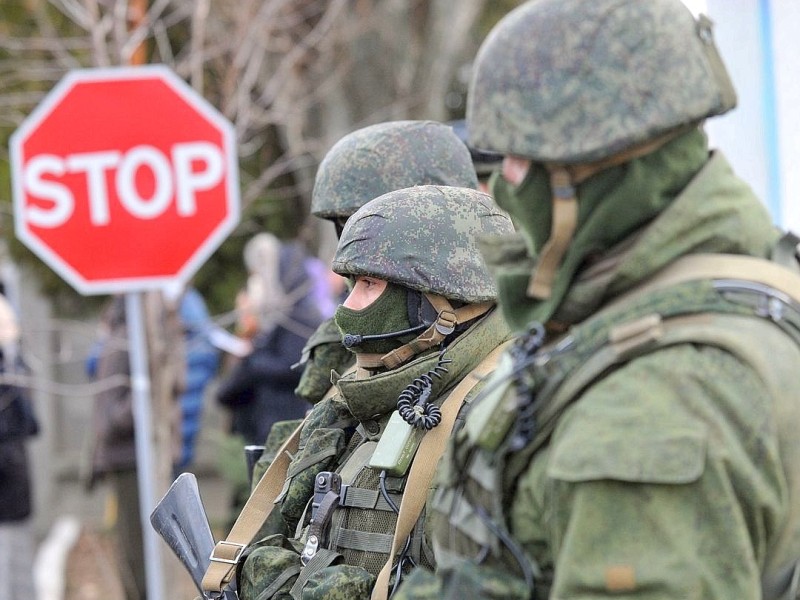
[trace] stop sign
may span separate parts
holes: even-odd
[[[77,70],[65,76],[13,135],[10,144],[15,225],[18,238],[83,295],[137,291],[188,280],[236,225],[239,218],[239,197],[235,134],[230,123],[168,68],[161,66]]]

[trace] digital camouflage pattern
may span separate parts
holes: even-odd
[[[318,217],[335,220],[348,218],[365,203],[385,193],[417,185],[436,184],[473,188],[477,188],[477,177],[469,152],[450,126],[430,121],[395,121],[365,127],[346,135],[329,150],[318,169],[312,194],[311,213]],[[331,369],[343,374],[354,361],[354,355],[341,345],[339,331],[331,318],[319,328],[306,345],[302,362],[304,370],[295,393],[312,403],[320,401],[330,388]]]
[[[388,193],[370,202],[351,216],[344,228],[332,265],[333,271],[346,276],[370,275],[422,292],[438,294],[450,299],[471,303],[493,300],[496,296],[496,289],[477,248],[480,237],[513,233],[513,226],[509,218],[497,208],[490,196],[472,189],[438,186],[418,186]]]
[[[337,471],[348,488],[345,502],[334,510],[329,535],[333,545],[325,551],[341,555],[340,563],[316,571],[300,572],[298,555],[293,563],[287,561],[287,541],[268,538],[246,558],[240,589],[249,591],[240,597],[247,600],[285,593],[287,587],[302,584],[304,576],[310,576],[302,592],[302,598],[366,598],[373,580],[387,558],[396,520],[395,512],[379,493],[379,473],[368,466],[368,460],[382,434],[402,392],[413,382],[432,372],[438,373],[428,401],[441,404],[457,383],[473,370],[487,354],[510,337],[510,333],[499,312],[493,311],[478,320],[448,344],[446,367],[439,369],[440,358],[437,352],[426,353],[396,368],[360,379],[348,374],[336,380],[338,394],[315,405],[303,428],[299,448],[288,469],[286,485],[278,498],[279,511],[289,531],[298,532],[295,541],[303,541],[308,529],[309,502],[313,495],[315,474],[324,470]],[[509,218],[496,209],[488,196],[474,190],[446,187],[422,186],[387,194],[364,207],[349,220],[340,241],[361,259],[363,253],[371,258],[371,265],[391,268],[391,260],[414,247],[428,254],[416,274],[418,286],[433,281],[426,289],[453,299],[483,301],[492,298],[491,282],[478,252],[477,239],[480,235],[513,232]],[[409,552],[418,564],[430,565],[430,551],[418,535]],[[402,502],[403,477],[392,477],[385,482],[396,506]],[[449,286],[462,285],[466,293],[436,284],[436,277],[443,278],[450,272]],[[434,269],[430,255],[434,253],[450,264]],[[375,236],[381,236],[404,243],[381,244]],[[412,242],[424,229],[427,239],[412,246]],[[402,195],[403,211],[391,196]],[[472,253],[466,264],[460,253]],[[479,390],[478,380],[468,399]],[[363,225],[379,223],[381,230]],[[390,281],[396,278],[387,272],[385,277]],[[351,244],[351,230],[357,238]],[[414,261],[407,253],[404,260]]]
[[[302,549],[302,545],[289,539],[279,533],[261,539],[246,550],[244,559],[238,578],[238,597],[245,599],[253,599],[262,597],[277,600],[291,600],[290,590],[294,582],[294,578],[281,578],[285,572],[299,572],[298,563],[298,554]]]
[[[360,380],[351,374],[336,378],[337,394],[316,404],[302,429],[299,448],[288,469],[286,484],[277,500],[287,530],[296,534],[293,540],[277,534],[265,538],[251,548],[239,577],[240,597],[246,600],[293,597],[307,600],[346,598],[350,600],[368,598],[374,579],[388,556],[397,514],[379,492],[379,473],[367,465],[370,456],[396,406],[399,394],[417,379],[439,367],[439,354],[432,351],[398,367]],[[496,209],[489,197],[474,190],[452,187],[422,186],[386,194],[371,204],[380,212],[356,213],[345,226],[339,246],[345,245],[340,273],[350,273],[349,266],[358,267],[366,257],[383,269],[397,268],[401,277],[409,271],[398,267],[405,260],[412,266],[418,259],[409,249],[427,253],[413,277],[412,286],[387,271],[379,271],[386,279],[407,287],[438,293],[455,301],[482,302],[494,298],[494,288],[478,252],[477,237],[486,234],[501,234],[514,231],[509,218]],[[485,315],[450,342],[446,367],[439,369],[429,400],[440,405],[460,379],[468,375],[494,348],[508,339],[510,332],[497,311]],[[329,535],[331,546],[320,551],[304,570],[299,555],[308,530],[315,475],[324,469],[339,472],[348,491],[333,511]],[[420,564],[430,565],[430,551],[416,533],[409,554]],[[403,477],[388,477],[385,484],[396,505],[401,503],[404,481]],[[475,175],[465,145],[447,128],[448,133],[468,165],[470,182],[474,185]],[[319,565],[313,562],[319,558],[336,562]],[[394,243],[381,244],[378,235]],[[402,210],[390,205],[404,202]],[[475,394],[481,385],[476,379]]]
[[[355,355],[341,344],[341,332],[332,317],[322,323],[312,335],[304,348],[301,363],[305,365],[301,378],[295,390],[295,394],[313,404],[322,400],[331,387],[331,372],[335,370],[340,373],[344,373],[355,361]]]
[[[389,192],[417,185],[438,185],[477,188],[477,176],[468,150],[450,126],[431,121],[396,121],[377,124],[360,129],[343,137],[327,153],[318,169],[312,194],[311,213],[317,217],[329,219],[348,218],[368,201]]]
[[[502,599],[600,597],[730,599],[779,597],[760,588],[789,571],[800,554],[800,452],[795,433],[800,424],[797,390],[800,385],[800,315],[787,309],[768,318],[758,309],[767,298],[745,282],[737,290],[724,291],[706,281],[670,287],[599,311],[680,257],[697,251],[768,257],[778,237],[763,206],[734,174],[722,156],[716,152],[696,177],[656,219],[605,255],[598,268],[583,271],[559,307],[571,329],[534,354],[521,341],[504,376],[502,363],[485,387],[496,391],[478,400],[437,471],[438,489],[429,505],[438,574],[418,574],[404,582],[394,600],[475,597]],[[507,268],[525,256],[507,257]],[[517,407],[509,413],[497,407]]]
[[[579,163],[601,159],[675,128],[726,112],[736,105],[735,92],[712,40],[711,25],[706,19],[696,23],[688,8],[674,0],[540,0],[522,5],[504,17],[490,33],[478,52],[468,97],[467,118],[471,145],[477,148],[547,162]]]
[[[334,470],[342,474],[343,482],[352,486],[347,493],[354,497],[380,497],[377,490],[378,474],[364,463],[370,455],[361,451],[380,439],[391,411],[395,409],[398,396],[415,378],[431,371],[438,364],[438,354],[432,352],[398,368],[361,380],[348,375],[337,382],[340,394],[315,405],[301,434],[300,447],[292,461],[278,507],[291,532],[298,531],[297,524],[301,523],[301,532],[293,540],[266,530],[266,537],[250,549],[239,578],[239,596],[244,600],[275,598],[284,598],[296,581],[301,565],[299,557],[308,517],[307,508],[313,493],[313,478],[320,470]],[[352,600],[368,598],[375,576],[387,558],[387,553],[360,549],[356,547],[336,547],[341,556],[340,563],[313,574],[302,591],[302,599],[337,598]],[[439,406],[458,382],[469,374],[490,351],[510,337],[510,333],[500,314],[494,311],[476,323],[453,342],[447,354],[452,360],[434,386],[430,399]],[[387,505],[370,508],[351,506],[335,510],[331,534],[332,539],[353,538],[353,530],[360,532],[361,542],[372,532],[384,537],[394,531],[395,517]],[[398,505],[402,498],[403,482],[401,478],[389,478],[386,485]],[[483,385],[479,381],[464,401],[468,404]],[[430,565],[428,551],[421,557],[415,557],[419,564]],[[348,536],[337,537],[336,528],[340,526],[350,530]]]
[[[369,597],[375,582],[375,576],[364,569],[345,564],[325,568],[311,576],[303,591],[302,600],[355,600]]]
[[[332,470],[347,444],[357,423],[346,405],[340,398],[334,397],[316,404],[301,433],[298,450],[288,470],[286,486],[278,499],[280,503],[280,512],[290,531],[294,531],[307,506],[308,500],[313,494],[315,476],[319,471]]]

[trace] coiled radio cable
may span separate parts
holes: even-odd
[[[446,365],[453,360],[444,357],[447,348],[443,348],[439,354],[437,364],[433,369],[413,380],[399,395],[397,405],[398,412],[404,421],[416,428],[428,430],[432,429],[440,423],[442,418],[441,410],[435,404],[428,402],[432,391],[434,379],[441,379],[443,374],[448,372]]]

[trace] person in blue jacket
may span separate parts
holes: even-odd
[[[205,389],[217,374],[220,359],[218,349],[211,343],[209,335],[213,327],[206,305],[200,293],[194,287],[188,287],[183,294],[179,307],[179,318],[183,328],[186,351],[186,384],[183,392],[178,398],[181,414],[181,450],[174,469],[178,474],[190,466],[194,460],[196,441],[201,428],[203,411]]]

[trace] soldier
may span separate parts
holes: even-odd
[[[415,185],[438,185],[477,188],[478,183],[469,153],[449,126],[431,121],[395,121],[368,126],[346,135],[333,146],[322,161],[318,170],[312,195],[311,214],[334,223],[338,238],[347,219],[366,202],[383,194]],[[304,370],[295,394],[312,403],[319,402],[331,388],[331,370],[344,373],[353,362],[353,354],[341,345],[341,334],[331,318],[322,324],[308,342],[303,352]]]
[[[470,188],[477,188],[478,182],[469,152],[451,127],[438,122],[405,120],[371,125],[347,134],[328,151],[318,169],[312,194],[311,213],[334,224],[338,238],[347,219],[365,203],[383,194],[415,185],[439,185]],[[303,350],[300,363],[304,368],[295,394],[313,404],[336,392],[331,383],[332,370],[342,375],[354,365],[354,354],[342,345],[341,334],[333,318],[323,322],[310,337]],[[271,462],[278,447],[297,423],[291,422],[278,422],[265,442],[266,449],[253,468],[253,481],[257,482]]]
[[[713,42],[709,20],[692,16],[679,0],[536,0],[514,10],[497,25],[479,50],[470,87],[467,116],[472,145],[505,155],[502,174],[491,181],[494,200],[511,215],[522,234],[491,245],[484,254],[491,269],[496,267],[500,306],[512,329],[522,332],[477,399],[439,467],[436,490],[428,505],[437,563],[436,575],[420,568],[407,578],[395,598],[795,598],[800,554],[800,402],[799,301],[796,238],[780,238],[761,203],[717,151],[709,152],[702,122],[735,106],[735,94]]]
[[[238,590],[242,600],[274,598],[368,598],[380,572],[383,590],[413,564],[432,566],[431,552],[424,540],[424,506],[433,470],[461,406],[474,396],[510,333],[495,306],[495,288],[477,249],[478,237],[507,234],[514,230],[508,217],[496,208],[490,197],[472,189],[440,186],[418,186],[385,194],[361,207],[345,224],[333,263],[334,271],[353,280],[353,290],[334,316],[346,344],[355,355],[357,370],[336,380],[337,394],[316,404],[301,433],[277,507],[291,534],[268,536],[249,548],[239,574]],[[398,511],[416,502],[419,509],[398,520]]]
[[[328,151],[318,169],[312,194],[311,213],[334,224],[338,238],[348,218],[365,203],[383,194],[415,185],[439,185],[470,188],[478,188],[478,180],[469,152],[451,127],[438,122],[405,120],[371,125],[347,134]],[[304,368],[295,394],[313,404],[336,392],[331,383],[332,370],[342,375],[354,365],[354,354],[342,345],[341,334],[333,318],[323,322],[310,337],[303,350],[300,363]],[[265,443],[266,449],[253,468],[253,481],[257,482],[271,462],[278,447],[297,423],[291,422],[278,422]]]

